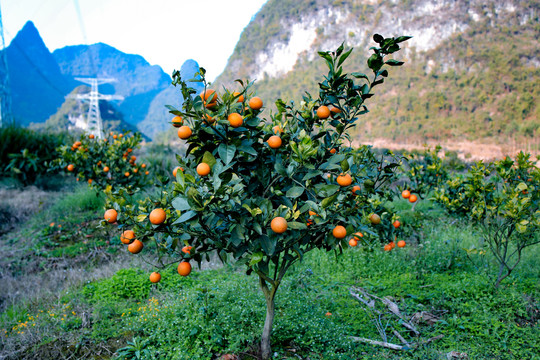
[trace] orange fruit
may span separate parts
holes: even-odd
[[[400,240],[399,242],[398,240],[397,246],[401,248],[405,247],[406,243],[404,240]]]
[[[332,316],[332,313],[331,312],[328,312],[324,315],[328,317]]]
[[[159,208],[152,210],[152,211],[149,216],[149,219],[152,224],[157,225],[162,224],[166,219],[166,214],[164,210],[160,208]]]
[[[178,130],[178,137],[181,139],[188,139],[192,134],[192,130],[187,126],[181,126]]]
[[[141,252],[144,246],[142,242],[139,240],[135,240],[130,244],[128,246],[128,251],[134,254],[137,254]]]
[[[241,115],[237,113],[232,113],[228,116],[228,120],[231,126],[235,128],[241,127],[243,123],[243,119]]]
[[[345,174],[341,173],[337,178],[337,181],[340,186],[348,186],[352,184],[352,178],[350,174]]]
[[[353,235],[354,236],[354,240],[359,241],[360,241],[360,238],[364,236],[363,235],[361,232],[358,232]]]
[[[148,175],[149,173],[149,171],[147,171],[146,170],[145,175]]]
[[[104,172],[108,172],[110,170],[108,166],[105,166],[103,169]]]
[[[376,214],[372,213],[369,217],[369,221],[374,225],[380,224],[381,220],[380,216]]]
[[[185,261],[183,261],[179,263],[177,270],[180,276],[188,276],[191,272],[192,268],[189,262]]]
[[[310,216],[318,216],[318,214],[311,210],[308,211],[310,212],[308,212]]]
[[[251,109],[256,110],[260,110],[263,106],[263,101],[258,97],[254,97],[250,99],[248,104]]]
[[[357,192],[358,192],[362,189],[361,188],[359,185],[355,185],[351,190],[354,195],[358,195]]]
[[[386,244],[384,247],[384,251],[390,251],[392,250],[392,246],[390,244]]]
[[[129,177],[130,175],[130,173],[129,172],[125,172],[124,176],[125,174],[125,177]]]
[[[177,172],[180,168],[181,171],[183,171],[183,168],[179,167],[176,167],[173,171],[172,173],[174,178],[175,177],[176,179]]]
[[[353,238],[349,240],[349,245],[352,247],[356,247],[358,243],[357,240],[356,240]]]
[[[108,221],[110,223],[115,223],[117,220],[117,211],[114,209],[107,209],[104,215],[104,219]]]
[[[117,139],[117,135],[115,135],[117,134],[113,135],[113,139]]]
[[[111,130],[110,135],[112,136],[114,134]]]
[[[133,151],[132,148],[128,148],[127,151],[127,153],[131,153]]]
[[[90,184],[92,184],[93,180],[91,179],[89,179],[88,182]]]
[[[138,169],[136,168],[134,168],[133,171],[133,173],[138,173]]]
[[[389,243],[389,244],[393,250],[395,247],[395,242],[393,241]]]
[[[92,134],[90,134],[89,137],[89,139],[93,139],[96,137]]]
[[[134,156],[131,156],[131,160],[134,161],[137,159],[136,156],[132,155]]]
[[[409,190],[405,190],[402,192],[402,196],[404,199],[408,199],[410,196],[411,195]]]
[[[135,238],[135,234],[133,230],[125,230],[122,234],[120,239],[123,244],[130,244]]]
[[[284,130],[280,127],[282,126],[277,125],[273,127],[272,130],[274,134],[280,133],[280,134],[284,132]]]
[[[279,148],[282,144],[282,141],[280,137],[275,135],[273,135],[267,140],[268,144],[271,148],[275,149]]]
[[[201,92],[200,96],[203,101],[203,104],[208,108],[215,106],[218,98],[217,93],[215,93],[215,91],[211,89],[204,90],[206,91]]]
[[[409,198],[409,202],[413,203],[417,201],[417,196],[413,194],[411,194]]]
[[[330,111],[328,107],[323,105],[318,108],[316,112],[318,118],[323,119],[325,119],[329,117],[330,115]]]
[[[201,176],[206,176],[210,173],[211,169],[209,165],[205,163],[200,163],[197,167],[196,169],[197,173]]]
[[[332,233],[335,238],[340,239],[346,237],[347,233],[346,228],[340,225],[338,225],[333,229]]]
[[[395,229],[399,228],[399,227],[401,224],[399,220],[395,220],[393,223],[394,228],[397,228]]]
[[[333,117],[340,113],[342,113],[342,110],[341,109],[334,106],[330,106],[329,108],[332,116]]]
[[[121,133],[117,136],[120,138],[124,137],[123,136],[123,134]]]
[[[308,219],[308,221],[306,223],[307,226],[310,226],[314,224],[314,221],[312,219]]]
[[[331,154],[334,154],[338,151],[334,148],[332,148],[330,151]]]
[[[172,125],[177,128],[178,128],[183,124],[183,120],[181,116],[175,116],[172,120]]]
[[[161,275],[157,272],[152,272],[149,278],[152,283],[158,283],[161,279]]]
[[[203,116],[203,120],[207,122],[209,124],[213,124],[215,121],[215,119],[208,114],[206,114]]]
[[[233,92],[233,96],[236,96],[241,95],[237,98],[237,102],[241,102],[240,103],[244,101],[244,96],[239,94],[242,94],[239,92]]]
[[[192,246],[184,246],[181,251],[184,253],[189,254],[190,254],[190,252],[192,248]]]
[[[146,168],[146,164],[143,163],[141,166],[142,168]]]
[[[283,233],[287,230],[288,226],[287,221],[282,217],[275,217],[271,222],[271,228],[274,232],[279,234]]]
[[[74,171],[75,166],[73,164],[69,164],[67,167],[67,170],[70,172]]]
[[[74,146],[78,147],[82,145],[82,142],[80,141],[76,141],[74,144]]]

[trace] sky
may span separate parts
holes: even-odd
[[[185,60],[194,59],[207,70],[207,79],[211,81],[221,73],[234,49],[241,33],[266,0],[97,0],[0,0],[6,47],[28,20],[33,21],[45,44],[51,52],[64,46],[102,42],[114,47],[126,53],[142,55],[151,65],[160,65],[169,76],[174,69],[179,69]]]

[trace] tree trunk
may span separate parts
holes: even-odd
[[[506,276],[503,277],[503,272],[505,267],[503,263],[500,263],[499,268],[499,270],[496,282],[495,284],[495,288],[498,288],[501,282]]]
[[[270,344],[273,322],[275,313],[274,308],[274,300],[275,290],[273,287],[268,293],[263,290],[265,294],[266,301],[267,307],[266,317],[262,334],[261,341],[261,355],[263,360],[267,360],[271,359],[271,342]]]

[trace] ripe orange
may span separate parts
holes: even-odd
[[[138,173],[138,169],[136,168],[134,168],[133,171],[133,173]]]
[[[110,170],[108,166],[105,166],[103,169],[104,172],[108,172]]]
[[[118,136],[115,134],[114,136],[113,134],[113,139],[117,139]]]
[[[74,146],[78,147],[82,145],[82,142],[80,141],[76,141],[74,144]]]
[[[164,210],[160,208],[159,208],[152,210],[152,211],[149,216],[149,219],[152,224],[157,225],[162,224],[166,219],[166,214]]]
[[[125,177],[129,177],[130,175],[130,173],[129,172],[125,172],[124,176],[125,174]]]
[[[358,243],[354,238],[353,238],[349,240],[349,245],[352,247],[356,247]]]
[[[207,122],[209,124],[213,124],[215,121],[215,119],[208,114],[206,114],[203,116],[203,120]]]
[[[361,232],[358,232],[353,235],[354,236],[354,240],[359,241],[360,241],[360,238],[364,236],[363,235]]]
[[[405,190],[402,192],[402,196],[404,199],[408,199],[410,196],[411,195],[409,190]]]
[[[338,225],[333,229],[332,233],[335,238],[340,239],[346,237],[347,233],[346,228],[340,225]]]
[[[182,172],[183,170],[184,169],[180,167],[176,167],[173,171],[172,173],[174,178],[175,176],[175,179],[177,175],[177,171],[180,169]]]
[[[394,228],[397,228],[395,229],[399,228],[399,227],[401,224],[399,220],[395,220],[393,223]]]
[[[130,153],[134,150],[132,148],[128,148],[127,151],[127,153]]]
[[[152,272],[149,278],[152,283],[158,283],[161,279],[161,275],[157,272]]]
[[[110,135],[112,136],[114,134],[111,130]]]
[[[91,179],[89,179],[88,182],[90,184],[92,184],[93,180]]]
[[[306,223],[307,226],[310,226],[314,224],[314,221],[312,219],[308,219]]]
[[[178,128],[183,124],[183,120],[181,116],[175,116],[172,120],[172,125],[177,128]]]
[[[114,209],[107,209],[104,215],[104,219],[108,221],[110,223],[115,223],[117,220],[117,211]]]
[[[288,226],[287,221],[282,217],[275,217],[271,222],[271,228],[274,232],[279,234],[283,233],[287,230]]]
[[[73,164],[69,164],[67,167],[67,170],[70,172],[74,171],[74,167],[75,168]]]
[[[280,137],[275,135],[273,135],[267,140],[268,144],[271,148],[275,149],[279,148],[282,144],[282,141]]]
[[[351,189],[353,190],[351,190],[354,195],[358,195],[357,192],[359,192],[361,189],[361,187],[357,185],[356,185]]]
[[[350,174],[345,174],[341,173],[337,178],[337,181],[340,186],[348,186],[352,184],[352,178]]]
[[[411,194],[409,198],[409,202],[413,203],[417,201],[417,196],[413,194]]]
[[[390,244],[386,244],[384,247],[384,251],[391,251],[392,249],[391,245]]]
[[[395,247],[395,242],[393,241],[389,243],[389,244],[393,250]]]
[[[130,244],[128,246],[128,251],[134,254],[137,254],[141,252],[144,246],[142,242],[139,240],[135,240]]]
[[[123,134],[121,133],[117,136],[120,138],[124,137],[123,136]]]
[[[189,262],[185,261],[183,261],[179,263],[177,271],[178,271],[179,275],[184,276],[188,276],[191,272],[192,268]]]
[[[148,175],[149,173],[149,171],[147,171],[146,170],[145,175]]]
[[[406,243],[404,240],[400,240],[399,242],[398,240],[397,246],[401,248],[405,247]]]
[[[308,211],[310,212],[308,212],[310,216],[318,216],[318,214],[311,210]]]
[[[343,112],[342,111],[341,109],[334,106],[330,106],[330,108],[329,108],[331,112],[332,117],[334,117],[338,114]]]
[[[96,137],[92,134],[90,134],[89,137],[89,139],[93,139]]]
[[[331,154],[334,154],[338,151],[334,148],[332,148],[330,151]]]
[[[211,89],[208,89],[202,92],[201,92],[200,96],[203,101],[203,104],[207,107],[205,108],[210,108],[215,106],[218,98],[217,93],[215,93],[215,91]]]
[[[197,173],[201,176],[207,176],[210,172],[211,170],[209,165],[205,163],[200,163],[197,167],[196,169]]]
[[[374,225],[380,224],[381,220],[380,216],[376,214],[372,213],[369,217],[369,221]]]
[[[258,97],[254,97],[249,100],[249,107],[254,110],[260,110],[263,106],[263,101]]]
[[[241,127],[243,123],[243,119],[241,115],[237,113],[232,113],[228,116],[228,120],[231,126],[235,128]]]
[[[189,254],[190,254],[190,252],[192,248],[192,246],[184,246],[181,251],[184,253]]]
[[[274,134],[278,134],[278,133],[282,134],[284,131],[281,127],[280,125],[277,125],[273,127],[272,130]]]
[[[328,312],[324,315],[328,317],[332,316],[332,313],[331,312]]]
[[[242,94],[239,92],[233,92],[233,96],[236,96],[241,95],[237,98],[237,102],[241,102],[240,103],[244,101],[244,96],[239,94]]]
[[[141,166],[142,168],[146,168],[146,164],[143,163]]]
[[[125,230],[122,234],[120,239],[123,244],[130,244],[135,238],[135,234],[133,230]]]
[[[327,119],[330,115],[330,111],[328,107],[323,105],[318,108],[316,112],[318,118],[323,119]]]
[[[181,126],[178,130],[178,137],[181,139],[188,139],[192,134],[192,130],[187,126]]]

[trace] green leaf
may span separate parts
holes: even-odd
[[[234,156],[236,152],[236,146],[232,144],[231,145],[227,145],[223,143],[219,145],[218,150],[219,156],[226,166],[227,165],[234,159]]]
[[[350,74],[356,78],[361,78],[365,79],[369,81],[369,79],[367,75],[363,73],[358,72],[354,72]]]
[[[384,37],[379,34],[374,34],[373,39],[375,42],[380,44],[384,41]]]
[[[237,150],[242,151],[254,156],[258,155],[255,149],[251,146],[246,144],[243,144],[237,148],[239,149]]]
[[[194,211],[190,210],[182,214],[173,224],[179,224],[191,219],[197,215],[198,214]]]
[[[323,174],[321,171],[315,170],[317,171],[311,171],[306,174],[303,178],[302,180],[305,181]]]
[[[527,184],[523,183],[525,182],[520,182],[516,187],[516,192],[520,192],[526,190],[528,188]]]
[[[395,39],[395,43],[399,43],[407,40],[412,38],[412,36],[400,36]]]
[[[141,214],[137,216],[137,221],[140,222],[144,221],[147,217],[147,215],[145,214]]]
[[[262,260],[263,258],[263,253],[261,252],[257,252],[253,254],[252,253],[251,259],[249,263],[249,266],[252,266],[256,264]]]
[[[181,211],[189,210],[191,208],[189,204],[187,199],[183,196],[179,196],[174,199],[173,198],[172,204],[175,209]]]
[[[302,195],[304,191],[304,188],[300,186],[293,186],[286,192],[286,196],[290,198],[296,198]]]
[[[404,62],[392,59],[387,61],[384,63],[391,66],[400,66],[404,64]]]
[[[268,256],[272,256],[274,254],[277,241],[278,240],[274,237],[271,238],[265,235],[263,235],[260,240],[262,249]]]
[[[318,184],[314,186],[316,192],[318,196],[325,197],[326,197],[330,196],[334,194],[338,191],[340,187],[339,185],[329,184]]]
[[[288,222],[287,225],[288,225],[288,229],[299,230],[307,229],[307,225],[303,223],[299,222]]]
[[[333,195],[326,198],[322,200],[321,205],[324,209],[325,208],[331,205],[337,198],[339,194],[337,193]]]
[[[208,151],[206,151],[203,156],[202,162],[203,162],[209,165],[211,169],[216,163],[216,160],[214,156]]]

